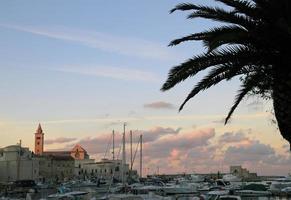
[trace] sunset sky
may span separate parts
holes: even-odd
[[[0,119],[1,147],[17,143],[21,139],[23,144],[33,150],[35,130],[40,122],[45,133],[46,144],[45,149],[70,149],[77,143],[82,145],[92,157],[99,159],[103,157],[113,129],[118,133],[122,132],[122,123],[127,122],[126,130],[134,130],[135,142],[140,134],[144,134],[144,173],[155,173],[159,166],[160,173],[193,172],[202,173],[206,172],[229,171],[229,165],[241,165],[260,175],[287,175],[291,170],[291,158],[288,144],[280,135],[273,121],[272,102],[268,102],[252,97],[245,99],[234,114],[230,124],[223,126],[223,120],[234,100],[235,92],[239,86],[239,79],[234,79],[230,82],[225,82],[200,94],[186,105],[183,111],[178,114],[178,107],[195,84],[204,74],[187,81],[168,92],[161,92],[160,88],[167,77],[168,70],[188,58],[205,50],[200,43],[189,43],[174,47],[166,47],[172,39],[215,26],[214,22],[202,20],[186,20],[186,13],[169,14],[169,10],[182,1],[152,0],[141,1],[131,0],[116,1],[112,0],[75,0],[25,1],[15,0],[1,2],[0,11]],[[215,5],[212,0],[197,0],[194,2]],[[116,142],[120,147],[120,137]]]

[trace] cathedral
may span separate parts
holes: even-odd
[[[78,160],[82,160],[89,159],[89,156],[87,152],[81,145],[77,144],[69,151],[44,151],[44,133],[40,124],[39,124],[35,134],[35,145],[34,152],[36,155],[40,155],[49,156],[49,155],[54,156],[71,156],[73,159]]]

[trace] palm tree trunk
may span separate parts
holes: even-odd
[[[280,132],[283,137],[284,138],[289,142],[290,146],[290,152],[291,150],[291,72],[286,72],[286,70],[284,74],[280,73],[281,75],[276,77],[274,82],[273,91],[273,103],[274,111],[278,126]]]

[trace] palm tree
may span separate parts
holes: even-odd
[[[228,122],[232,114],[244,97],[248,95],[258,95],[263,98],[269,98],[273,100],[273,107],[279,130],[284,138],[291,144],[291,55],[290,51],[291,43],[291,2],[288,0],[214,0],[227,5],[224,7],[215,7],[199,5],[188,3],[179,4],[169,12],[171,13],[178,10],[183,11],[189,11],[188,19],[194,19],[199,18],[208,19],[220,22],[218,26],[202,32],[192,34],[172,41],[168,46],[173,46],[188,41],[202,41],[208,52],[197,55],[174,67],[169,72],[168,77],[161,89],[163,91],[169,90],[179,83],[193,76],[202,71],[207,70],[208,74],[201,80],[197,83],[182,104],[179,110],[182,110],[185,104],[192,98],[200,92],[205,90],[219,83],[224,80],[228,81],[235,77],[239,77],[241,82],[241,87],[229,112],[225,120],[225,124]]]

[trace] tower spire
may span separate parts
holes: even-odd
[[[42,154],[44,150],[44,135],[43,131],[41,127],[41,124],[39,123],[38,127],[35,134],[35,152],[33,152],[37,155],[42,155]]]
[[[43,133],[43,132],[40,122],[36,131],[36,133]]]

